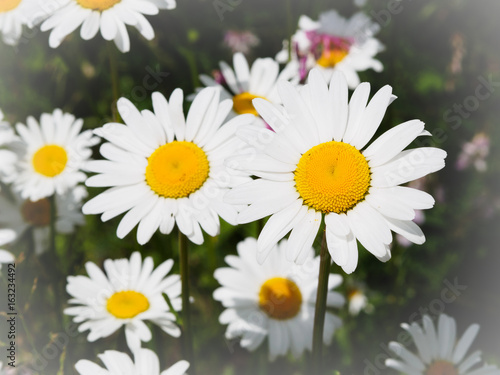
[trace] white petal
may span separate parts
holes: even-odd
[[[383,87],[375,94],[366,108],[360,121],[360,125],[357,132],[350,143],[359,150],[363,148],[371,139],[379,127],[389,104],[392,92],[392,87],[388,85]]]
[[[347,124],[348,114],[348,91],[347,82],[344,75],[340,72],[334,70],[329,87],[328,100],[331,106],[333,114],[333,121],[331,125],[333,129],[333,139],[338,142],[340,142],[344,136]]]
[[[418,136],[419,136],[424,128],[424,123],[418,120],[411,120],[396,126],[383,134],[378,138],[367,148],[363,152],[363,154],[369,161],[370,166],[375,167],[383,164],[390,160],[404,149]]]
[[[325,223],[329,231],[338,236],[346,236],[350,233],[350,229],[347,218],[345,214],[339,214],[332,212],[325,216]]]
[[[413,368],[420,371],[424,371],[425,367],[424,363],[415,355],[406,349],[404,346],[397,342],[390,342],[389,345],[390,350],[391,350]]]
[[[371,185],[377,187],[390,187],[405,183],[422,177],[428,174],[439,170],[444,167],[444,160],[446,156],[446,152],[440,149],[428,147],[424,147],[411,150],[404,151],[387,163],[378,167],[371,168],[372,176]]]
[[[321,224],[322,213],[310,208],[307,213],[301,221],[297,223],[291,233],[286,247],[287,255],[287,259],[294,261],[298,264],[304,264],[311,250],[313,244]]]
[[[460,363],[464,357],[471,345],[478,333],[479,329],[479,324],[474,324],[468,327],[468,328],[456,345],[453,355],[452,360],[453,363]]]
[[[258,260],[261,265],[271,250],[281,238],[282,238],[306,215],[307,207],[303,206],[301,200],[298,200],[288,207],[270,217],[259,236],[258,241]]]
[[[406,221],[389,218],[384,216],[391,230],[401,235],[407,239],[411,242],[420,245],[424,243],[426,239],[424,234],[417,224],[411,221]]]
[[[370,84],[366,82],[363,82],[356,88],[350,99],[348,109],[348,120],[346,130],[343,139],[343,141],[347,143],[351,143],[354,137],[358,130],[362,126],[361,119],[366,108],[370,91]]]

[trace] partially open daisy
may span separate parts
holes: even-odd
[[[118,109],[126,124],[110,123],[94,132],[109,141],[99,149],[107,160],[88,162],[88,169],[99,174],[88,179],[87,186],[112,187],[86,203],[82,209],[85,214],[102,214],[103,222],[126,212],[117,229],[118,238],[123,238],[138,224],[137,239],[140,244],[146,243],[158,229],[164,234],[170,234],[175,224],[193,242],[200,245],[203,241],[202,229],[211,236],[218,235],[220,227],[219,216],[231,224],[236,224],[237,210],[231,205],[223,202],[223,196],[228,189],[249,179],[225,168],[223,161],[241,147],[241,141],[233,136],[237,128],[251,123],[255,117],[249,115],[237,117],[221,126],[232,107],[232,101],[219,102],[220,90],[215,88],[205,88],[194,100],[185,120],[183,110],[183,94],[181,89],[174,90],[168,102],[160,93],[153,93],[154,114],[148,110],[139,112],[131,102],[124,98],[118,100]]]
[[[350,315],[357,316],[361,311],[365,311],[369,312],[373,307],[373,306],[369,304],[368,299],[362,287],[352,287],[348,292],[347,298],[348,304],[348,311]]]
[[[422,121],[414,120],[403,123],[386,132],[366,147],[378,128],[392,97],[392,87],[386,86],[379,90],[367,106],[370,89],[369,83],[362,83],[354,92],[349,103],[347,83],[342,73],[334,73],[329,88],[321,73],[315,69],[309,76],[310,83],[304,86],[300,93],[288,82],[279,82],[279,92],[284,104],[284,108],[256,98],[254,104],[258,112],[274,131],[249,127],[240,131],[240,136],[255,147],[255,157],[235,156],[230,161],[233,167],[241,169],[260,178],[230,190],[224,199],[229,203],[249,205],[239,213],[238,223],[246,223],[271,215],[258,239],[258,258],[261,263],[277,242],[291,230],[287,248],[288,259],[303,263],[325,217],[327,246],[334,261],[348,273],[355,271],[358,260],[357,240],[380,260],[387,261],[391,255],[389,245],[392,240],[391,230],[404,236],[412,242],[420,244],[425,241],[424,233],[412,221],[415,214],[414,210],[431,208],[435,202],[429,194],[399,185],[443,168],[446,153],[438,148],[424,147],[403,151],[417,136],[426,134]]]
[[[34,251],[38,256],[48,249],[50,244],[50,237],[51,203],[49,199],[45,198],[35,201],[28,199],[22,199],[18,194],[14,194],[14,200],[8,199],[4,195],[0,195],[0,225],[14,230],[20,239],[28,229],[31,229],[33,235]],[[84,217],[81,212],[82,200],[87,197],[87,189],[80,185],[62,195],[56,195],[55,199],[56,209],[55,227],[56,233],[67,234],[74,232],[76,226],[82,226],[85,222]]]
[[[98,356],[106,367],[104,368],[88,360],[81,360],[76,363],[75,367],[80,375],[184,375],[189,366],[188,362],[183,360],[179,361],[169,368],[160,373],[160,365],[158,357],[152,350],[142,348],[134,352],[134,361],[126,354],[118,351],[108,350]]]
[[[222,90],[221,99],[231,99],[233,103],[232,116],[243,114],[251,114],[259,116],[251,101],[256,98],[262,98],[276,104],[281,103],[277,90],[276,84],[280,80],[289,80],[296,85],[298,82],[298,77],[294,77],[296,69],[294,63],[289,64],[280,72],[279,64],[274,60],[270,58],[258,58],[250,67],[243,53],[235,53],[233,57],[233,69],[225,62],[220,62],[221,73],[223,82],[227,85],[228,90],[218,82],[206,75],[201,75],[200,79],[207,87],[220,87]]]
[[[113,40],[120,52],[128,52],[130,48],[130,41],[126,25],[134,25],[147,40],[152,40],[154,36],[154,29],[143,15],[157,15],[160,9],[172,9],[176,7],[176,0],[65,0],[65,5],[57,11],[41,25],[42,32],[52,29],[49,40],[49,45],[53,48],[57,48],[66,36],[70,34],[81,25],[80,35],[82,39],[89,40],[95,37],[100,29],[103,38],[108,41]]]
[[[238,256],[228,255],[225,260],[230,267],[216,269],[214,276],[222,286],[214,292],[214,298],[222,303],[226,309],[219,318],[220,324],[227,324],[226,339],[233,339],[241,336],[240,346],[252,351],[259,347],[267,335],[270,359],[285,355],[290,351],[297,359],[306,349],[311,350],[312,345],[313,325],[319,265],[319,257],[315,258],[313,249],[309,247],[305,265],[299,266],[287,260],[285,252],[286,240],[277,245],[272,253],[262,266],[256,262],[257,242],[254,238],[248,238],[237,245]],[[341,275],[331,274],[328,287],[328,307],[341,307],[344,303],[344,297],[332,290],[342,282]],[[330,344],[334,332],[341,324],[340,318],[327,311],[323,338],[325,343]]]
[[[15,178],[17,173],[16,165],[23,152],[23,146],[19,138],[14,132],[10,124],[4,120],[3,112],[0,109],[0,161],[1,159],[0,168],[0,181],[8,183],[12,182]]]
[[[142,342],[148,342],[151,338],[151,332],[144,321],[150,321],[158,326],[165,332],[175,337],[180,336],[180,329],[175,323],[175,316],[170,310],[163,293],[167,295],[175,311],[180,310],[181,306],[181,300],[179,296],[181,292],[180,279],[178,275],[165,276],[170,272],[174,262],[170,259],[164,262],[154,270],[153,258],[147,257],[141,262],[141,256],[138,252],[134,252],[129,259],[107,260],[103,263],[106,275],[98,266],[91,262],[87,262],[85,266],[89,276],[69,276],[66,290],[73,298],[69,300],[70,304],[77,305],[64,310],[65,314],[74,316],[73,321],[82,324],[78,327],[80,332],[90,330],[88,341],[92,342],[100,338],[107,337],[123,326],[128,346],[133,351],[139,348]]]
[[[386,366],[408,375],[500,375],[500,370],[495,366],[485,364],[481,367],[476,366],[481,360],[481,351],[476,351],[466,357],[467,353],[479,330],[479,324],[470,325],[461,338],[457,341],[456,324],[454,319],[444,314],[440,314],[437,330],[430,316],[424,315],[422,326],[415,322],[401,325],[412,337],[418,352],[417,356],[411,352],[398,342],[390,342],[389,347],[401,360],[389,358],[385,361]]]
[[[19,174],[14,182],[14,190],[20,191],[22,197],[34,201],[56,194],[63,194],[87,178],[82,170],[83,165],[90,157],[92,152],[90,148],[98,142],[98,138],[93,136],[90,130],[85,131],[80,133],[83,123],[81,119],[76,120],[72,114],[63,113],[60,109],[56,109],[52,114],[41,114],[40,124],[32,117],[28,117],[27,126],[23,124],[17,124],[16,129],[26,147],[25,157],[19,162]]]
[[[368,16],[361,12],[356,13],[349,19],[345,19],[334,10],[321,13],[317,22],[302,14],[299,20],[299,29],[292,37],[292,61],[298,61],[296,73],[302,81],[306,77],[309,70],[315,67],[319,68],[328,80],[335,69],[345,74],[350,88],[355,88],[360,82],[357,72],[372,69],[378,72],[383,70],[383,65],[373,57],[383,49],[382,44],[373,36],[378,29],[378,25],[370,20]],[[284,49],[277,56],[277,61],[286,62],[289,58],[288,49]]]
[[[16,238],[16,234],[13,230],[9,229],[0,229],[0,246],[3,246],[13,242]],[[7,251],[8,250],[0,249],[0,270],[2,266],[2,263],[10,263],[14,261],[14,255]]]

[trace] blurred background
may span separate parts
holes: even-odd
[[[391,0],[369,0],[360,8],[381,26],[377,37],[386,47],[377,57],[384,65],[384,72],[360,72],[361,80],[371,82],[373,93],[385,84],[391,85],[398,98],[389,108],[379,132],[414,118],[424,121],[434,137],[420,142],[445,149],[448,153],[446,169],[416,183],[436,198],[436,207],[417,217],[428,239],[423,246],[410,245],[398,237],[394,241],[392,261],[381,263],[366,251],[360,251],[360,262],[354,274],[347,276],[335,265],[331,271],[345,276],[341,292],[350,299],[365,295],[368,304],[356,315],[350,314],[347,307],[335,312],[345,321],[327,351],[328,367],[343,374],[392,374],[382,364],[387,355],[386,345],[401,333],[400,323],[420,320],[425,312],[435,318],[441,311],[456,318],[460,336],[471,323],[480,323],[481,329],[471,351],[482,349],[484,361],[500,365],[500,256],[499,252],[500,208],[500,152],[495,142],[500,141],[500,3],[496,0],[445,0],[400,0],[398,14],[389,12]],[[10,123],[25,122],[26,118],[59,108],[85,120],[84,128],[91,129],[112,121],[116,97],[125,96],[142,109],[151,107],[151,92],[159,91],[168,96],[178,86],[188,95],[199,85],[198,74],[213,74],[221,60],[232,62],[231,36],[244,31],[251,42],[246,55],[250,62],[259,57],[273,57],[282,49],[282,42],[295,32],[300,14],[316,19],[323,10],[336,9],[344,16],[352,16],[359,8],[350,1],[246,0],[179,0],[176,9],[148,18],[157,35],[150,43],[129,27],[132,51],[122,55],[112,43],[97,37],[87,43],[75,32],[56,50],[48,48],[48,34],[35,29],[27,32],[16,48],[0,44],[0,107]],[[25,242],[12,250],[17,256],[18,309],[22,313],[18,325],[18,358],[20,374],[75,374],[74,363],[83,358],[97,361],[96,355],[110,348],[126,351],[123,332],[90,344],[62,312],[67,305],[66,275],[85,274],[84,263],[89,260],[101,265],[104,259],[127,257],[135,250],[154,258],[156,264],[167,258],[178,259],[176,237],[156,235],[143,248],[136,243],[134,231],[123,240],[116,239],[117,218],[103,224],[98,216],[88,216],[85,224],[72,235],[57,237],[58,258],[54,259],[50,254],[35,255],[31,246]],[[195,344],[199,370],[207,375],[256,374],[303,374],[307,360],[279,359],[267,366],[267,343],[252,355],[224,337],[225,328],[216,321],[223,307],[211,297],[217,285],[212,271],[224,265],[223,256],[235,253],[235,245],[247,236],[257,236],[257,224],[233,227],[224,223],[219,237],[206,240],[204,246],[190,246]],[[180,342],[153,328],[153,341],[147,345],[157,351],[164,369],[181,358]],[[116,73],[110,69],[109,53],[116,61]],[[0,333],[0,346],[6,344],[3,323]],[[89,191],[91,198],[101,191],[93,187]],[[5,298],[1,298],[0,310],[5,310]],[[118,76],[117,85],[113,85],[112,74]],[[100,158],[96,147],[94,158]]]

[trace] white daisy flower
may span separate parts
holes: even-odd
[[[120,52],[128,52],[130,48],[130,41],[126,25],[134,25],[147,40],[152,40],[154,36],[154,29],[143,15],[157,15],[160,9],[172,9],[176,7],[176,0],[63,0],[64,5],[40,26],[42,31],[52,30],[49,39],[49,46],[56,49],[66,36],[72,33],[81,25],[80,35],[83,40],[90,40],[100,31],[103,38],[108,41],[113,40]]]
[[[424,147],[403,151],[417,136],[429,134],[421,121],[412,120],[399,125],[388,131],[367,146],[377,130],[392,98],[392,88],[388,85],[379,90],[367,105],[371,85],[363,83],[355,90],[349,103],[347,83],[342,73],[335,73],[328,88],[321,73],[314,68],[309,77],[310,83],[304,86],[300,93],[288,82],[280,82],[279,91],[285,107],[276,106],[264,100],[255,99],[254,104],[258,112],[274,131],[249,127],[240,131],[240,136],[256,148],[254,158],[235,156],[230,161],[233,167],[243,170],[260,178],[232,189],[225,197],[227,203],[250,205],[239,212],[238,223],[247,223],[271,215],[258,239],[258,261],[263,262],[277,242],[291,230],[287,248],[287,258],[300,263],[304,262],[324,217],[328,249],[334,261],[348,273],[355,271],[358,260],[357,240],[370,252],[383,262],[390,259],[391,230],[418,244],[425,242],[424,232],[412,221],[416,209],[427,209],[433,206],[434,200],[429,194],[399,185],[443,168],[446,153],[438,148]]]
[[[16,234],[13,230],[9,229],[0,229],[0,246],[6,245],[12,242],[16,239]],[[2,263],[10,263],[14,262],[15,258],[13,254],[12,254],[6,250],[2,249],[0,249],[0,270],[2,267]],[[1,361],[0,363],[0,370],[1,368]]]
[[[3,160],[0,164],[0,180],[7,183],[13,182],[16,176],[16,165],[23,152],[23,145],[18,136],[14,133],[13,129],[8,122],[4,121],[4,116],[2,111],[0,109],[0,160]]]
[[[277,82],[280,80],[288,80],[295,84],[298,84],[298,77],[294,77],[296,69],[295,63],[288,64],[280,73],[279,64],[274,60],[270,58],[258,58],[250,67],[243,53],[235,53],[233,57],[233,69],[225,62],[221,61],[220,66],[222,77],[228,88],[228,90],[223,86],[212,78],[206,75],[200,75],[200,79],[205,86],[210,87],[218,87],[222,89],[221,100],[227,99],[231,99],[233,103],[233,108],[231,112],[231,117],[241,114],[251,114],[259,116],[251,101],[256,98],[262,98],[279,105],[281,101],[277,91]]]
[[[481,367],[476,366],[481,360],[481,351],[476,351],[466,357],[466,355],[479,330],[479,324],[470,325],[461,338],[457,340],[456,325],[455,320],[444,314],[440,314],[437,330],[430,316],[424,315],[422,326],[414,322],[410,325],[405,323],[401,325],[412,337],[418,351],[418,355],[412,353],[401,344],[397,342],[390,342],[389,347],[401,360],[389,358],[384,364],[389,367],[409,375],[500,375],[500,370],[495,366],[485,364]]]
[[[0,195],[0,225],[14,230],[19,239],[28,229],[32,229],[35,253],[39,255],[46,251],[50,245],[50,236],[51,204],[49,199],[45,198],[35,201],[28,199],[23,199],[18,195],[14,193],[14,200],[7,199],[4,195]],[[55,229],[57,233],[66,234],[74,232],[76,226],[81,226],[85,224],[85,220],[81,210],[82,202],[87,196],[87,189],[80,185],[62,195],[55,195],[56,215]]]
[[[34,21],[35,11],[37,8],[36,0],[2,0],[0,3],[0,30],[4,43],[11,45],[17,45],[21,37],[24,25],[33,26]]]
[[[313,327],[320,258],[315,256],[312,247],[307,250],[307,262],[301,267],[286,259],[285,249],[287,241],[283,240],[275,249],[263,265],[259,265],[256,260],[257,242],[254,238],[248,238],[237,245],[238,256],[229,255],[225,259],[230,268],[220,268],[215,271],[214,276],[222,286],[214,292],[214,299],[221,301],[226,309],[219,318],[220,324],[228,324],[225,337],[230,340],[241,336],[240,346],[252,351],[259,347],[267,335],[269,348],[269,356],[272,361],[278,356],[286,355],[290,351],[297,359],[306,350],[312,350]],[[328,288],[327,306],[338,308],[345,303],[343,296],[331,290],[341,284],[342,276],[330,273]],[[325,320],[324,343],[330,344],[334,332],[341,324],[341,319],[327,311]]]
[[[131,102],[122,97],[118,102],[118,109],[126,124],[110,123],[94,132],[109,141],[101,146],[100,152],[107,160],[88,162],[88,169],[99,174],[88,179],[87,186],[112,187],[85,204],[82,211],[86,214],[103,214],[101,218],[105,221],[126,212],[117,229],[117,236],[122,239],[138,224],[137,239],[140,244],[147,243],[158,228],[162,234],[169,234],[176,223],[181,232],[197,245],[203,243],[202,229],[211,236],[216,236],[220,229],[219,216],[231,224],[236,224],[236,207],[223,202],[222,196],[231,187],[249,179],[245,176],[238,175],[224,166],[224,160],[241,147],[242,142],[233,135],[238,127],[250,124],[254,118],[251,114],[235,118],[221,126],[232,107],[232,102],[228,100],[219,103],[220,89],[206,88],[194,99],[186,119],[183,112],[183,92],[179,89],[174,90],[168,102],[160,93],[153,93],[153,105],[155,113],[148,111],[139,112]]]
[[[305,79],[309,70],[315,67],[319,68],[328,81],[334,71],[340,71],[345,74],[350,88],[355,88],[360,82],[357,72],[372,69],[378,72],[383,71],[383,66],[380,61],[373,59],[375,55],[383,50],[383,46],[373,35],[378,31],[379,27],[376,23],[372,22],[368,16],[361,12],[356,13],[349,19],[345,19],[334,10],[330,10],[321,14],[317,22],[304,15],[299,18],[299,29],[292,37],[292,61],[297,61],[299,69],[295,72],[301,80]],[[289,60],[288,49],[284,49],[276,57],[277,61],[284,62]]]
[[[73,321],[80,324],[79,332],[90,330],[87,340],[93,342],[100,338],[107,337],[123,326],[125,330],[126,340],[129,348],[133,351],[140,347],[142,342],[148,342],[151,338],[151,332],[144,321],[150,321],[158,326],[165,332],[174,337],[179,337],[181,332],[179,328],[175,323],[175,317],[164,298],[163,293],[167,295],[175,311],[181,310],[181,287],[179,275],[166,276],[170,271],[174,262],[170,259],[164,262],[153,271],[154,266],[152,257],[147,257],[141,262],[141,255],[135,251],[129,259],[105,260],[104,265],[105,273],[92,262],[86,262],[85,267],[89,276],[69,276],[66,290],[73,298],[69,300],[69,304],[78,305],[64,310],[65,314],[74,316]]]
[[[76,120],[72,114],[63,113],[60,109],[56,109],[52,114],[42,114],[40,124],[32,117],[28,117],[27,126],[23,124],[17,124],[16,129],[25,145],[26,151],[24,158],[19,162],[19,174],[14,182],[14,191],[20,191],[22,198],[36,201],[54,194],[63,194],[85,180],[86,176],[82,169],[84,164],[92,155],[91,147],[98,143],[98,138],[92,136],[92,131],[88,130],[80,133],[83,123],[81,119]]]
[[[189,367],[189,362],[182,360],[176,363],[168,369],[160,373],[160,365],[158,357],[152,350],[141,348],[134,353],[134,362],[128,355],[124,353],[112,350],[105,351],[103,354],[98,355],[105,366],[105,369],[88,360],[81,360],[76,363],[75,367],[80,375],[185,375],[186,371]]]

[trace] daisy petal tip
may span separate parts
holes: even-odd
[[[347,266],[343,266],[341,267],[344,272],[349,275],[353,273],[355,269],[356,268],[354,268]]]
[[[334,70],[334,71],[330,80],[330,86],[336,83],[340,83],[347,86],[347,79],[344,73],[338,70]]]

